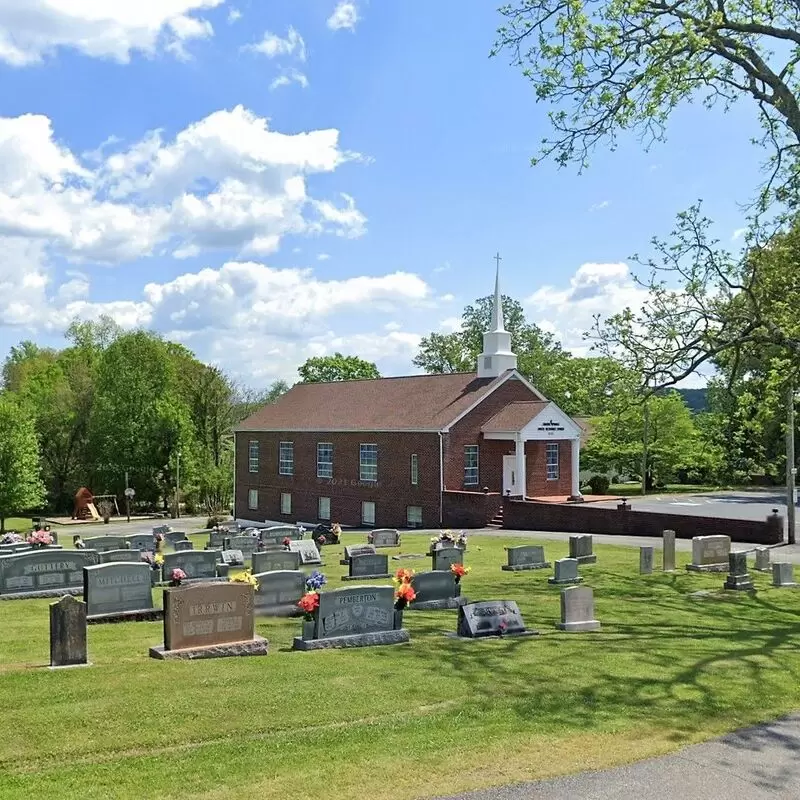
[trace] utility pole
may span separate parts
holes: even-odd
[[[176,518],[180,518],[180,504],[179,500],[180,494],[180,460],[181,452],[179,448],[177,451],[176,476],[175,503],[176,509]]]
[[[794,409],[794,386],[790,384],[787,394],[787,420],[786,443],[786,473],[787,495],[787,522],[788,544],[795,544],[795,479],[796,475],[794,438],[795,434]]]
[[[643,449],[642,464],[641,493],[644,497],[647,492],[648,452],[649,426],[649,406],[646,398],[643,407]]]

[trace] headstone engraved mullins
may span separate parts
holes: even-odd
[[[465,598],[461,597],[461,584],[455,582],[455,577],[451,571],[434,571],[417,573],[413,577],[411,583],[416,595],[415,600],[408,606],[408,610],[433,610],[458,608],[466,602]]]
[[[572,632],[594,631],[600,629],[600,624],[594,617],[593,589],[583,587],[571,587],[561,591],[561,621],[557,626],[561,631]]]
[[[674,530],[664,530],[662,534],[662,565],[663,571],[667,572],[674,571],[676,567],[676,534]]]
[[[731,543],[730,537],[723,535],[698,536],[692,539],[692,563],[687,565],[686,569],[692,571],[712,571],[719,572],[727,570]]]
[[[503,635],[532,635],[538,632],[526,628],[519,609],[515,601],[505,600],[492,600],[465,604],[459,609],[457,634],[463,637],[474,638]]]
[[[296,605],[305,592],[305,574],[296,570],[277,570],[268,572],[256,573],[254,576],[258,582],[258,587],[255,594],[255,608],[257,614],[277,616],[298,616],[303,614]]]
[[[59,550],[43,549],[22,552],[0,558],[0,599],[11,599],[31,597],[59,597],[65,594],[80,594],[83,588],[83,567],[98,564],[98,555],[95,551],[83,550]]]
[[[387,578],[391,577],[388,571],[388,555],[384,554],[366,554],[352,556],[349,562],[349,574],[342,577],[342,580],[360,580],[374,578]]]
[[[507,548],[507,555],[508,563],[500,568],[505,571],[516,571],[548,568],[551,566],[550,562],[545,561],[544,547],[540,546],[526,545]]]
[[[253,573],[259,573],[275,571],[297,571],[300,567],[300,553],[283,550],[274,550],[274,551],[255,552],[252,557],[252,569]]]
[[[588,564],[595,563],[597,558],[593,553],[593,540],[591,535],[577,535],[569,537],[569,557],[577,560],[579,564]]]
[[[160,619],[160,612],[153,607],[151,580],[151,567],[145,563],[114,562],[87,567],[83,569],[84,587],[83,594],[89,621],[113,621],[125,619]]]
[[[432,551],[432,570],[449,570],[452,564],[458,563],[463,565],[463,558],[464,554],[462,548],[452,547],[446,547]]]
[[[87,623],[86,604],[70,596],[65,596],[60,601],[50,604],[49,612],[50,620],[50,666],[54,668],[87,664]]]

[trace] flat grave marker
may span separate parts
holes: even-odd
[[[505,600],[493,600],[468,603],[459,608],[457,633],[458,637],[475,638],[506,636],[537,635],[538,631],[526,629],[519,607],[515,601]]]
[[[550,562],[545,561],[544,546],[528,545],[521,545],[507,548],[507,564],[500,568],[505,571],[513,571],[530,570],[548,568],[551,566]]]

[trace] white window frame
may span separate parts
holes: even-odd
[[[548,442],[546,445],[546,479],[549,481],[558,480],[560,476],[560,447],[558,442]],[[552,458],[553,454],[556,457]]]
[[[359,481],[377,482],[378,478],[378,445],[375,443],[361,443],[359,447]],[[374,463],[371,458],[367,462],[365,459],[365,448],[370,448],[374,449]],[[373,450],[367,451],[371,456]]]
[[[280,511],[282,515],[290,515],[292,512],[292,497],[291,493],[282,492],[280,496]]]
[[[375,524],[376,504],[372,501],[362,501],[361,518],[362,516],[362,524],[374,526]],[[371,520],[368,516],[366,512],[369,507],[371,507]]]
[[[252,488],[248,490],[248,510],[258,510],[258,489],[252,489]]]
[[[479,445],[464,445],[464,475],[463,486],[479,486]],[[468,460],[468,454],[474,454],[474,466]]]
[[[410,461],[410,473],[411,485],[417,486],[419,482],[419,465],[418,454],[414,453],[415,454],[411,454]]]
[[[331,520],[331,497],[318,497],[318,520]],[[325,515],[323,512],[323,508],[325,504],[327,507],[327,512]],[[325,503],[322,501],[326,501]]]
[[[291,441],[281,441],[279,444],[279,475],[288,476],[294,476],[294,443]],[[290,457],[287,458],[285,454],[285,448],[288,448],[290,452]]]
[[[423,523],[423,508],[420,506],[407,506],[407,523],[408,527],[417,528],[421,528]],[[414,519],[412,519],[412,510],[418,511],[419,514],[414,513]]]
[[[333,444],[328,442],[319,442],[317,445],[317,477],[331,479],[333,478]],[[322,461],[320,457],[320,448],[327,448],[327,452],[329,452],[329,461]]]
[[[248,445],[248,469],[249,473],[258,473],[260,464],[260,444],[258,440],[249,440]]]

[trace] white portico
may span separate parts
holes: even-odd
[[[514,453],[503,457],[503,493],[523,497],[528,496],[530,471],[535,470],[537,475],[541,474],[545,482],[557,481],[563,485],[571,500],[580,500],[580,448],[582,428],[553,402],[524,401],[510,403],[482,426],[481,430],[484,440],[514,441]],[[569,442],[569,456],[570,467],[568,485],[561,475],[562,443]],[[526,457],[526,446],[528,442],[541,443],[533,451],[540,463],[528,465]]]

